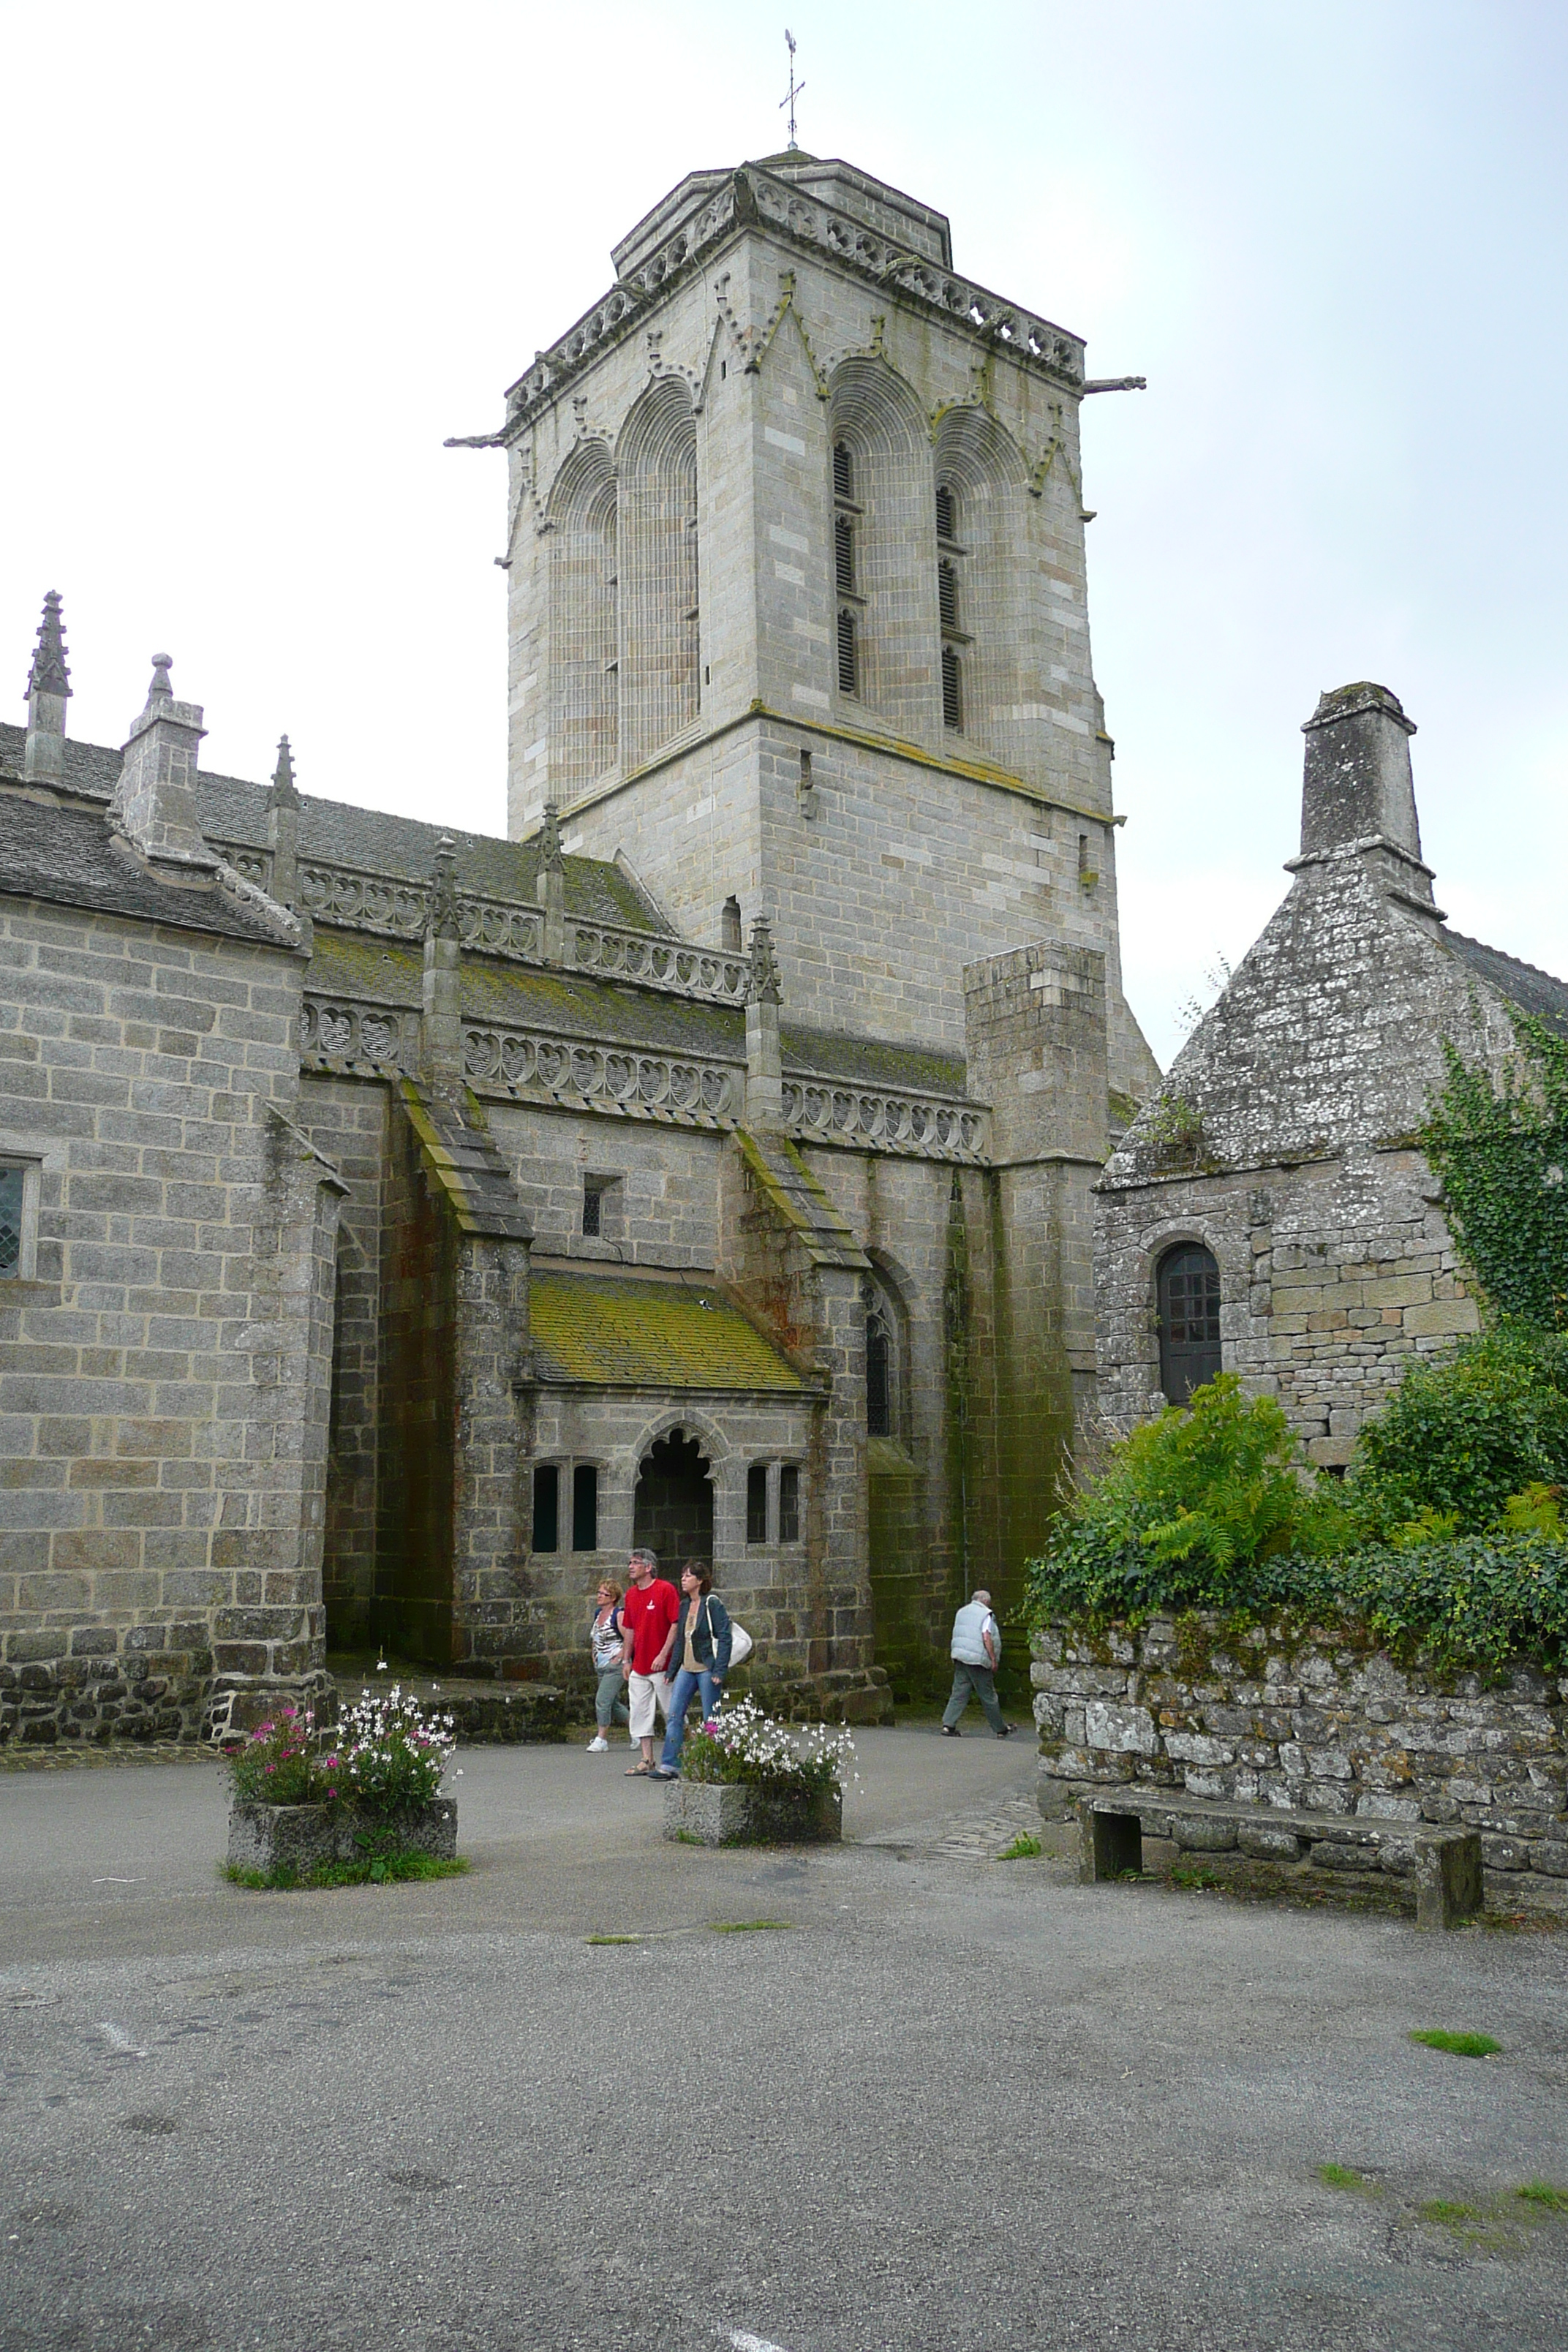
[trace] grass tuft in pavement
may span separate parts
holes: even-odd
[[[794,1923],[773,1919],[758,1919],[749,1921],[711,1923],[713,1932],[725,1935],[763,1931],[788,1931]]]
[[[999,1853],[996,1859],[1004,1862],[1039,1856],[1042,1851],[1041,1840],[1034,1835],[1025,1832],[1016,1837],[1011,1843]]]
[[[417,1850],[397,1850],[353,1862],[323,1864],[304,1875],[284,1866],[268,1874],[226,1864],[220,1874],[232,1884],[249,1891],[311,1891],[363,1885],[429,1880],[466,1874],[471,1866],[466,1857],[439,1858]]]
[[[1484,2033],[1469,2032],[1455,2032],[1445,2029],[1412,2030],[1409,2037],[1413,2042],[1452,2054],[1469,2057],[1483,2057],[1500,2053],[1501,2046],[1495,2039]]]
[[[640,1936],[626,1934],[597,1934],[589,1936],[584,1939],[588,1946],[615,1946],[636,1945],[643,1940]]]
[[[1328,2161],[1316,2167],[1316,2175],[1320,2181],[1330,2188],[1375,2197],[1382,2194],[1381,2186],[1356,2169]]]
[[[1568,2190],[1545,2182],[1536,2181],[1521,2186],[1514,2193],[1515,2197],[1534,2206],[1553,2212],[1568,2213]]]

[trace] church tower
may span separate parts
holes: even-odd
[[[756,164],[690,173],[615,249],[616,287],[512,385],[501,435],[510,465],[509,832],[526,838],[556,805],[568,850],[627,860],[688,940],[723,945],[727,903],[772,921],[786,1017],[830,1029],[953,1050],[964,1044],[964,966],[1043,938],[1106,957],[1112,1084],[1141,1095],[1152,1067],[1120,997],[1110,743],[1089,661],[1078,420],[1084,383],[1080,339],[954,274],[946,217],[847,163],[790,151]]]

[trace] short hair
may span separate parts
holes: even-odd
[[[982,1588],[976,1588],[972,1595],[972,1603],[984,1603],[988,1608],[991,1604],[992,1597],[988,1590]]]
[[[623,1588],[611,1578],[607,1576],[598,1580],[597,1591],[609,1591],[614,1601],[618,1603],[624,1597]]]
[[[657,1574],[658,1563],[657,1554],[650,1549],[638,1547],[629,1554],[629,1565],[635,1568],[642,1564],[646,1564],[650,1573]]]
[[[700,1578],[701,1594],[705,1596],[711,1591],[712,1578],[710,1564],[701,1559],[692,1558],[683,1562],[680,1572],[683,1577],[689,1571]]]

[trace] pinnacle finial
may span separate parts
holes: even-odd
[[[435,850],[433,878],[429,896],[425,937],[455,940],[460,938],[460,908],[456,878],[456,843],[450,835],[444,834],[439,837]]]
[[[169,675],[174,658],[166,654],[155,654],[153,657],[153,676],[149,687],[148,697],[150,703],[154,698],[173,699],[173,691]]]
[[[278,762],[271,780],[271,796],[274,802],[290,804],[298,803],[299,795],[295,782],[289,740],[286,733],[279,738],[278,748]]]
[[[747,993],[749,1001],[777,1004],[781,1002],[780,973],[771,934],[771,925],[767,918],[759,915],[752,923],[750,945],[750,972]]]
[[[546,803],[543,812],[541,854],[541,865],[543,869],[552,873],[563,871],[563,858],[558,808],[552,801]]]
[[[62,599],[53,589],[46,593],[40,624],[26,690],[29,698],[40,692],[69,698],[70,692],[63,632]]]

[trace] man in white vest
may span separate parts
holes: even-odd
[[[1001,1635],[987,1591],[979,1588],[955,1615],[951,1645],[954,1669],[952,1690],[942,1718],[942,1736],[959,1738],[959,1722],[972,1696],[977,1697],[996,1738],[1008,1738],[1012,1727],[1004,1720],[994,1689],[994,1674],[1000,1659]]]

